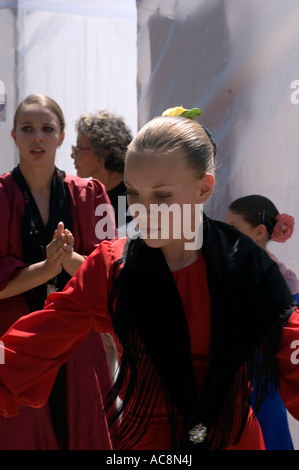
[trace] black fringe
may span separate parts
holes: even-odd
[[[106,407],[114,403],[118,395],[123,401],[111,421],[121,420],[118,449],[130,449],[142,438],[147,430],[159,397],[164,393],[172,432],[172,448],[193,451],[212,449],[224,449],[239,442],[247,422],[250,409],[251,385],[254,381],[256,385],[254,411],[258,412],[270,389],[276,390],[280,381],[275,359],[284,322],[293,310],[291,296],[280,277],[278,269],[262,251],[254,248],[246,238],[236,243],[239,235],[232,231],[224,235],[222,230],[210,224],[209,228],[214,238],[204,252],[207,265],[208,282],[212,303],[211,325],[212,337],[209,367],[204,387],[199,397],[193,399],[193,382],[186,379],[186,391],[180,382],[174,392],[176,369],[172,369],[166,378],[151,357],[152,349],[146,350],[136,325],[136,303],[134,304],[136,280],[140,273],[139,258],[140,240],[134,240],[127,244],[122,258],[116,268],[122,267],[114,282],[109,306],[114,329],[123,352],[118,375]],[[200,422],[208,428],[208,438],[201,444],[190,444],[189,430]],[[183,416],[185,427],[181,442],[177,442],[177,423]],[[168,314],[173,333],[178,329],[174,320],[172,306]],[[189,372],[188,355],[183,348],[186,367]],[[253,284],[248,286],[252,270],[255,277]],[[159,350],[152,353],[159,358]],[[165,270],[161,276],[168,276]],[[180,394],[176,393],[181,386]],[[261,275],[259,268],[262,263]]]

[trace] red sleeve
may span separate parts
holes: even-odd
[[[10,174],[5,174],[0,177],[0,203],[1,213],[0,236],[0,290],[4,289],[10,280],[17,275],[19,269],[24,267],[28,264],[22,261],[22,253],[20,233],[21,231],[20,218],[22,217],[23,207],[23,200],[18,188],[15,184]]]
[[[112,207],[104,186],[97,180],[85,180],[75,176],[67,175],[65,180],[69,187],[71,196],[73,227],[73,233],[75,240],[75,250],[82,255],[87,255],[103,240],[110,240],[116,238],[116,229],[115,220]],[[108,207],[112,212],[108,215],[104,208]]]
[[[47,401],[59,367],[68,360],[77,349],[90,330],[93,325],[98,332],[108,332],[112,334],[112,327],[108,309],[109,284],[111,268],[115,260],[119,258],[124,242],[120,240],[115,243],[115,248],[111,242],[105,241],[90,255],[70,281],[62,292],[56,292],[49,296],[44,309],[30,314],[19,319],[7,332],[1,339],[4,346],[4,364],[0,364],[0,413],[6,416],[16,414],[19,403],[35,407],[43,406]]]
[[[299,309],[296,309],[290,317],[282,332],[282,336],[280,345],[280,349],[277,355],[277,359],[280,372],[280,385],[279,387],[281,396],[289,412],[299,421]]]

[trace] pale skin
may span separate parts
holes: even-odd
[[[104,185],[107,191],[112,189],[122,182],[123,178],[122,173],[110,171],[105,168],[105,162],[104,158],[100,159],[95,153],[91,146],[90,142],[87,136],[82,134],[78,134],[77,139],[78,154],[77,156],[72,153],[71,156],[74,160],[74,165],[77,172],[77,176],[84,178],[88,178],[90,177],[99,181]],[[107,151],[103,149],[102,152],[104,157]]]
[[[192,222],[194,222],[195,204],[202,204],[207,201],[213,191],[214,183],[214,176],[207,172],[200,179],[186,163],[185,157],[178,151],[163,154],[151,151],[136,154],[128,151],[125,165],[124,182],[127,188],[127,198],[129,207],[133,204],[142,204],[147,210],[147,229],[151,224],[150,208],[151,204],[165,204],[170,205],[177,204],[182,208],[184,203],[192,206]],[[153,229],[159,234],[157,239],[145,238],[145,243],[152,247],[160,247],[171,271],[179,270],[193,263],[200,255],[200,250],[185,250],[185,244],[186,240],[183,235],[178,239],[171,237],[171,231],[168,239],[160,237],[163,227],[159,226]]]
[[[50,187],[55,165],[55,156],[57,147],[61,145],[64,139],[64,134],[61,130],[58,117],[50,110],[37,104],[23,105],[15,127],[11,133],[12,137],[19,149],[20,161],[20,168],[39,209],[43,221],[46,226],[49,217]],[[5,288],[0,292],[0,299],[8,298],[23,293],[48,281],[59,274],[64,269],[71,277],[83,262],[85,258],[73,250],[74,240],[70,231],[66,229],[61,221],[53,235],[53,239],[46,248],[46,259],[19,270],[19,274],[7,284]]]
[[[260,224],[254,227],[249,223],[245,220],[243,216],[232,211],[228,209],[225,222],[230,225],[237,229],[249,237],[262,248],[266,250],[269,239],[268,238],[268,233],[265,224]]]

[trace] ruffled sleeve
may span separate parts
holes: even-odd
[[[111,242],[105,241],[90,255],[70,281],[62,292],[56,292],[50,295],[43,310],[34,312],[19,319],[7,332],[1,339],[4,346],[4,351],[2,355],[5,363],[0,365],[0,413],[5,416],[15,415],[20,404],[36,407],[43,406],[47,401],[59,367],[68,360],[78,348],[90,330],[92,326],[99,332],[105,332],[113,334],[111,322],[108,310],[109,283],[114,262],[121,253],[124,242],[120,240],[115,243],[116,250]]]

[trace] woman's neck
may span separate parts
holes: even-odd
[[[31,192],[41,192],[46,189],[50,188],[52,179],[55,167],[34,167],[25,165],[20,163],[19,167],[24,177]]]
[[[169,267],[170,271],[177,271],[186,267],[190,265],[198,259],[201,254],[202,250],[188,250],[184,249],[182,250],[173,250],[168,247],[162,247],[162,251],[166,261]]]
[[[268,240],[266,239],[264,239],[257,242],[257,244],[263,249],[267,251]]]

